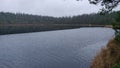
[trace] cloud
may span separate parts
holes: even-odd
[[[1,11],[10,12],[17,12],[26,13],[33,14],[42,15],[53,16],[57,17],[64,16],[69,16],[78,15],[86,13],[89,13],[98,12],[100,8],[99,4],[98,6],[96,6],[89,4],[88,0],[84,0],[77,2],[79,1],[73,0],[0,0],[0,9]]]

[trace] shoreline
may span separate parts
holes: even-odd
[[[91,68],[113,68],[114,65],[120,62],[120,52],[119,54],[120,50],[120,43],[117,42],[113,39],[111,39],[108,43],[106,47],[107,48],[102,48],[100,52],[96,55],[92,61],[91,66]]]
[[[83,24],[0,24],[0,35],[16,34],[27,33],[38,32],[51,31],[60,30],[73,29],[85,27],[101,27],[112,28],[111,25],[97,25]]]

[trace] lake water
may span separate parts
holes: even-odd
[[[0,38],[0,68],[90,68],[90,63],[91,61],[94,57],[100,50],[101,48],[106,46],[107,42],[113,37],[114,37],[114,32],[112,29],[108,28],[80,28],[78,29],[61,30],[55,31],[41,32],[31,33],[19,34],[5,35],[1,35]]]

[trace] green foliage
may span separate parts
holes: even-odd
[[[114,31],[115,29],[115,40],[119,42],[120,42],[120,11],[118,12],[117,13],[117,18],[116,18],[114,23],[112,24],[113,26]]]
[[[120,42],[120,34],[116,36],[115,39],[116,41]]]
[[[113,67],[111,68],[120,68],[120,63],[113,65]]]

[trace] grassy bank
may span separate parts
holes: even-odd
[[[114,40],[110,40],[109,43],[108,43],[106,48],[101,49],[101,52],[97,54],[97,55],[93,60],[91,66],[91,68],[120,68],[120,63],[119,65],[120,61],[120,43],[119,43]]]

